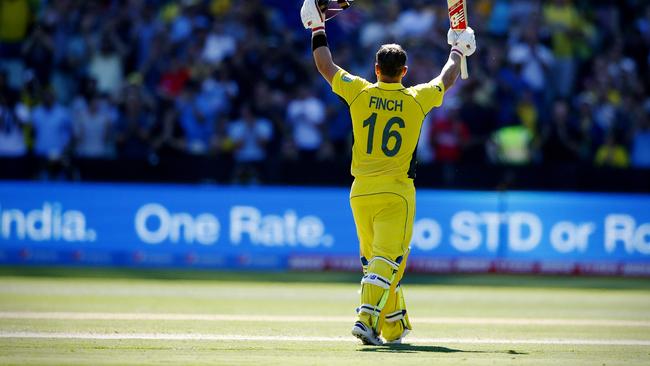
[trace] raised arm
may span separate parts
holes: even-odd
[[[439,77],[442,81],[445,87],[445,92],[449,90],[455,83],[460,73],[461,57],[470,57],[476,50],[476,44],[475,35],[473,29],[469,28],[460,34],[456,34],[451,28],[448,33],[448,44],[452,47],[448,61],[443,68]]]
[[[324,31],[321,36],[326,39],[324,40],[325,46],[321,45],[316,48],[313,48],[317,46],[314,41],[314,38],[321,37],[320,33],[312,35],[312,41],[313,55],[316,66],[318,70],[325,80],[331,85],[334,77],[340,68],[333,61],[331,53],[329,48],[327,45],[326,37]],[[319,41],[322,43],[324,41]]]
[[[314,60],[318,70],[326,81],[331,85],[333,78],[340,68],[333,62],[332,56],[328,46],[325,30],[325,17],[318,7],[315,0],[304,0],[300,14],[304,26],[312,31],[312,48]]]
[[[445,91],[448,91],[455,83],[460,73],[461,64],[461,60],[462,56],[457,53],[453,51],[449,54],[449,58],[442,70],[439,77],[442,81],[444,85]]]

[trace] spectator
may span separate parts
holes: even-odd
[[[234,145],[234,157],[236,165],[234,172],[233,181],[241,183],[244,182],[258,182],[260,178],[260,173],[262,170],[262,164],[265,160],[267,156],[266,148],[268,143],[271,139],[273,134],[272,124],[267,119],[256,117],[251,109],[250,105],[244,104],[240,109],[240,119],[232,122],[229,128],[228,133],[230,139]]]
[[[324,84],[323,88],[317,92],[324,103],[326,110],[325,116],[327,122],[324,127],[325,134],[327,134],[329,147],[322,149],[321,157],[329,158],[345,158],[346,161],[351,155],[352,124],[350,118],[349,109],[346,103],[342,102],[339,96],[331,92],[329,84]]]
[[[544,6],[543,14],[545,23],[551,34],[553,53],[555,60],[553,67],[553,72],[554,78],[552,79],[555,93],[562,98],[569,97],[574,84],[577,64],[576,58],[590,31],[590,26],[577,10],[571,0],[554,0]]]
[[[75,114],[73,122],[75,142],[75,151],[77,156],[85,158],[105,158],[112,157],[115,152],[115,148],[113,144],[114,138],[114,127],[113,129],[114,120],[113,116],[105,100],[96,95],[90,100],[88,107],[79,113]]]
[[[25,66],[21,55],[23,43],[28,36],[28,30],[33,20],[32,11],[29,0],[13,0],[9,1],[0,1],[0,72],[5,70],[10,77],[6,83],[15,89],[20,88],[22,74]],[[0,90],[0,93],[4,91]]]
[[[553,107],[553,112],[550,123],[543,127],[542,138],[542,149],[545,162],[558,164],[577,161],[578,155],[577,131],[574,130],[569,120],[569,106],[564,100],[557,100]]]
[[[114,29],[109,29],[103,36],[100,42],[99,49],[93,52],[89,62],[89,75],[98,82],[98,90],[103,93],[116,97],[122,85],[124,78],[124,68],[122,58],[126,53],[126,49],[119,39]]]
[[[25,66],[34,71],[35,76],[38,82],[44,85],[49,84],[54,64],[54,42],[52,38],[52,27],[45,24],[39,24],[32,33],[29,38],[25,40],[22,45],[22,53]]]
[[[416,149],[416,155],[418,164],[428,164],[434,162],[435,158],[435,150],[432,145],[431,140],[431,134],[427,132],[432,130],[433,122],[433,113],[429,113],[424,119],[421,128],[421,133],[419,137],[418,142]]]
[[[8,74],[6,71],[0,70],[0,97],[4,97],[4,103],[11,106],[15,105],[18,101],[18,96],[17,92],[13,89],[9,83]]]
[[[28,30],[33,20],[33,10],[29,0],[9,0],[5,1],[0,1],[0,69],[6,67],[15,71],[20,68],[21,44],[28,36]]]
[[[143,65],[151,58],[153,44],[156,42],[156,38],[164,31],[164,26],[156,16],[156,9],[153,4],[145,4],[142,13],[142,18],[134,26],[134,32],[137,44],[136,53],[137,60],[136,63],[138,69],[142,69]]]
[[[406,10],[401,12],[393,27],[394,36],[398,38],[413,37],[420,37],[426,34],[435,25],[436,18],[434,10],[431,6],[427,5],[425,1],[421,0],[417,0],[412,8]]]
[[[463,151],[470,138],[468,129],[466,125],[460,118],[457,107],[449,110],[447,115],[441,116],[435,120],[430,132],[431,136],[430,141],[433,148],[436,161],[451,163],[461,161]]]
[[[322,148],[324,140],[323,132],[323,128],[325,120],[325,107],[323,103],[312,94],[309,89],[305,87],[300,87],[295,99],[290,102],[287,107],[287,122],[293,127],[293,145],[297,150],[301,160],[312,161],[316,159],[318,151]]]
[[[552,53],[541,43],[539,42],[537,28],[534,26],[527,26],[523,38],[520,42],[514,44],[511,48],[508,55],[509,61],[513,64],[519,66],[522,79],[526,84],[535,94],[538,100],[543,97],[547,84],[547,74],[554,61]]]
[[[203,60],[209,63],[217,65],[221,63],[226,57],[230,57],[235,53],[237,45],[235,37],[231,34],[229,34],[225,31],[223,22],[219,21],[215,22],[211,31],[208,35],[202,52],[202,56]]]
[[[603,141],[603,132],[601,128],[594,123],[593,112],[593,102],[590,97],[586,96],[579,97],[579,103],[577,121],[578,127],[578,156],[581,162],[586,163],[591,163],[595,157],[595,153],[597,149]]]
[[[518,97],[522,90],[526,89],[526,85],[519,72],[515,69],[507,61],[504,48],[498,47],[494,47],[488,50],[488,72],[492,78],[485,81],[482,86],[481,95],[477,92],[474,96],[474,101],[469,101],[469,105],[475,102],[481,106],[483,110],[479,111],[476,117],[481,120],[476,122],[475,118],[465,118],[473,131],[478,127],[480,129],[485,129],[485,107],[492,107],[495,121],[487,122],[492,124],[487,131],[481,134],[486,141],[491,132],[493,132],[497,125],[503,123],[513,123],[516,117]],[[465,113],[467,106],[463,106],[463,113]],[[481,100],[475,100],[480,96]]]
[[[606,131],[615,128],[615,124],[617,108],[616,104],[618,101],[615,90],[610,89],[608,85],[603,85],[596,90],[597,103],[594,109],[594,121],[602,131]]]
[[[24,133],[22,124],[15,114],[13,109],[6,98],[6,97],[0,94],[0,157],[17,157],[24,156],[27,152]]]
[[[195,155],[206,155],[213,149],[216,136],[215,123],[216,123],[215,116],[205,109],[199,98],[199,93],[198,86],[195,82],[191,82],[186,86],[185,90],[180,98],[176,103],[176,108],[180,124],[183,129],[186,142],[186,152]]]
[[[597,150],[595,160],[595,165],[600,167],[621,168],[627,168],[631,162],[627,151],[624,146],[619,144],[615,135],[611,131],[607,136],[604,144]]]
[[[52,90],[45,90],[42,103],[36,106],[31,115],[31,122],[33,126],[35,135],[34,150],[35,155],[41,159],[42,165],[39,174],[40,178],[45,179],[63,179],[70,178],[69,151],[72,134],[72,124],[70,114],[68,108],[57,103]]]
[[[63,159],[70,144],[72,128],[70,114],[68,108],[55,102],[54,96],[52,90],[47,90],[44,95],[43,102],[34,109],[31,116],[31,120],[34,127],[35,137],[34,153],[39,157],[45,158],[56,161]]]
[[[153,122],[153,118],[146,108],[140,94],[135,93],[130,93],[125,100],[117,125],[116,141],[119,155],[128,159],[144,159],[148,156],[150,149],[151,130]]]
[[[533,160],[537,162],[542,159],[540,152],[542,141],[539,132],[541,128],[539,124],[540,116],[540,111],[538,110],[538,106],[535,102],[533,93],[526,89],[521,95],[516,108],[516,118],[529,130],[533,137],[533,141],[531,149]]]
[[[197,107],[204,115],[213,120],[217,119],[221,116],[228,114],[238,92],[238,88],[236,84],[228,80],[220,80],[218,81],[211,77],[205,77],[201,83],[199,92],[196,97],[196,103]]]
[[[650,169],[650,117],[648,117],[648,113],[644,113],[638,123],[634,136],[632,144],[632,167]]]
[[[390,35],[390,30],[389,23],[393,21],[399,14],[399,10],[396,3],[390,2],[384,3],[377,3],[378,11],[364,23],[359,33],[359,42],[364,49],[376,49],[376,47],[387,41]]]
[[[175,11],[178,13],[171,22],[170,32],[172,41],[176,43],[185,41],[189,39],[195,27],[202,19],[196,14],[198,0],[184,0],[181,4],[178,10]],[[172,7],[176,4],[172,3]]]
[[[528,128],[522,125],[513,125],[505,126],[499,129],[493,134],[489,150],[492,162],[510,165],[524,165],[530,163],[532,159],[532,150],[533,136]]]
[[[151,147],[154,153],[155,159],[165,159],[171,157],[183,156],[186,149],[186,143],[182,127],[177,123],[176,112],[169,108],[156,122],[151,129]],[[133,125],[129,125],[132,137],[136,132],[142,142],[141,146],[145,146],[144,143],[148,137],[147,130],[140,128],[134,129]]]
[[[261,116],[269,120],[273,125],[273,136],[267,147],[267,151],[269,155],[267,163],[272,164],[276,164],[282,157],[283,145],[284,141],[289,135],[285,118],[286,114],[286,102],[284,93],[280,90],[275,89],[271,89],[267,83],[263,82],[257,84],[254,93],[254,109]],[[278,169],[269,169],[271,173],[277,173]]]
[[[507,34],[511,20],[511,15],[512,7],[509,0],[495,0],[492,11],[489,20],[487,30],[491,33],[497,36],[503,36]]]
[[[1,53],[5,58],[18,53],[9,52],[10,48],[26,38],[28,28],[32,19],[32,12],[29,0],[5,0],[0,2],[0,49]]]
[[[162,74],[159,87],[161,95],[165,98],[172,99],[179,97],[190,77],[190,71],[180,57],[174,57],[171,61],[169,66],[166,71]]]

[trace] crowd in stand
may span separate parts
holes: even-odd
[[[225,157],[236,162],[234,176],[255,176],[259,165],[270,159],[311,161],[350,158],[351,126],[346,106],[331,92],[312,64],[309,33],[301,27],[298,11],[301,0],[178,0],[0,0],[0,157],[36,156],[53,164],[67,164],[72,158],[160,160],[170,156]],[[472,0],[469,19],[477,34],[479,50],[469,61],[470,77],[448,93],[443,107],[429,114],[423,127],[418,152],[421,162],[508,164],[585,164],[621,168],[650,168],[650,6],[643,1],[499,0]],[[422,0],[360,2],[326,25],[335,61],[350,72],[374,81],[373,56],[380,43],[401,43],[409,54],[407,85],[425,82],[436,76],[448,56],[446,6]]]

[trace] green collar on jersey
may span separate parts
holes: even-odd
[[[379,81],[377,82],[378,88],[385,90],[391,90],[391,91],[395,90],[399,90],[404,89],[404,86],[400,83],[387,83]]]

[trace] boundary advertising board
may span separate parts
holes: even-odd
[[[80,265],[261,270],[359,270],[357,239],[348,201],[349,191],[342,188],[238,187],[173,185],[2,182],[0,186],[0,265]],[[650,276],[650,195],[531,192],[482,192],[418,190],[418,202],[409,271],[430,273],[483,272],[589,274]]]

